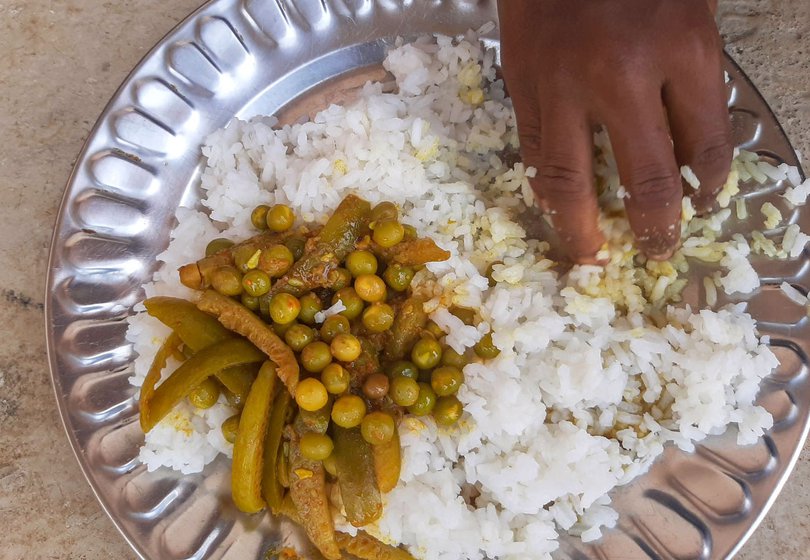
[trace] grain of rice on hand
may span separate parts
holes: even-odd
[[[402,464],[396,487],[382,497],[382,515],[362,531],[424,559],[549,558],[563,532],[591,541],[616,524],[618,514],[610,506],[609,492],[643,474],[669,443],[689,452],[696,442],[734,426],[740,446],[753,443],[773,424],[768,412],[754,403],[760,381],[779,364],[742,304],[696,310],[679,304],[690,262],[700,261],[716,268],[701,281],[711,303],[721,294],[747,294],[759,288],[759,278],[747,258],[752,251],[783,259],[800,255],[809,237],[790,225],[780,246],[768,238],[754,246],[740,234],[722,241],[721,233],[740,180],[785,180],[793,185],[785,196],[792,205],[804,203],[808,188],[794,168],[758,162],[755,154],[737,152],[729,180],[720,196],[721,212],[697,219],[688,198],[684,200],[683,245],[668,262],[644,261],[633,247],[631,233],[622,212],[622,191],[607,134],[597,133],[595,169],[603,194],[606,266],[576,266],[563,273],[547,255],[549,244],[528,237],[521,217],[535,204],[528,180],[535,171],[503,156],[518,150],[514,113],[495,72],[494,55],[471,33],[461,41],[437,35],[399,44],[389,52],[383,66],[396,78],[397,93],[386,92],[380,83],[367,83],[351,105],[326,107],[309,122],[276,128],[273,117],[233,122],[210,136],[202,149],[207,162],[202,175],[203,208],[179,208],[169,247],[158,257],[163,264],[145,290],[147,296],[199,297],[178,281],[177,269],[200,258],[210,240],[223,237],[239,242],[255,235],[250,212],[258,206],[287,205],[297,217],[296,226],[320,227],[350,193],[374,204],[393,201],[406,228],[446,249],[450,258],[428,263],[412,277],[410,288],[432,321],[427,340],[437,339],[465,362],[458,397],[464,413],[451,427],[438,424],[431,415],[405,414],[398,422]],[[139,458],[152,470],[165,466],[186,473],[199,472],[220,453],[231,456],[234,448],[223,435],[222,423],[237,412],[223,395],[211,408],[198,409],[184,399],[147,433]],[[132,383],[139,387],[170,330],[145,312],[132,316],[127,336],[138,354]],[[333,521],[340,539],[356,534],[334,484]],[[347,309],[319,310],[318,322]],[[163,378],[180,365],[169,355]],[[781,219],[767,206],[762,212],[770,223]],[[682,170],[687,181],[694,182],[692,170]]]

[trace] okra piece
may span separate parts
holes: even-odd
[[[177,333],[183,341],[193,352],[197,352],[208,346],[226,339],[236,338],[235,334],[223,326],[213,317],[197,308],[195,304],[184,299],[162,296],[145,299],[144,304],[148,314],[156,318]]]
[[[290,429],[290,495],[295,506],[296,511],[309,538],[327,560],[341,560],[341,554],[335,540],[335,531],[325,484],[325,472],[321,462],[310,460],[304,457],[300,450],[299,441],[301,435],[294,429]]]
[[[213,314],[223,326],[246,337],[262,351],[276,364],[278,377],[284,383],[291,395],[294,395],[299,377],[299,366],[294,353],[275,333],[270,326],[249,310],[236,301],[213,290],[206,290],[197,304],[198,308],[205,312]]]
[[[341,202],[318,235],[307,243],[307,249],[302,258],[295,262],[289,271],[272,286],[271,293],[286,292],[299,296],[318,287],[328,287],[330,282],[329,273],[335,269],[355,247],[356,241],[368,233],[368,222],[371,208],[368,202],[353,195],[348,195]]]
[[[340,532],[335,533],[336,542],[341,550],[362,560],[415,560],[410,554],[403,550],[383,543],[363,531],[358,531],[354,537],[346,533]],[[283,502],[279,512],[295,523],[302,524],[302,518],[289,496]]]
[[[269,418],[275,390],[276,376],[275,366],[270,362],[265,362],[251,388],[240,417],[239,425],[233,451],[232,474],[232,497],[237,508],[246,513],[256,513],[266,506],[262,494],[262,487],[264,448]]]
[[[178,350],[182,342],[179,336],[174,331],[167,338],[158,350],[155,356],[141,387],[140,396],[140,422],[143,432],[149,431],[146,426],[153,425],[150,418],[151,414],[151,402],[156,391],[155,386],[161,377],[162,371],[165,368],[169,358]]]
[[[142,425],[145,432],[149,431],[201,382],[216,373],[226,368],[243,364],[259,362],[266,359],[265,355],[252,344],[244,339],[231,339],[211,345],[192,356],[178,367],[157,389],[145,405],[141,403]]]
[[[191,302],[178,298],[159,296],[145,300],[144,304],[149,314],[159,320],[178,334],[187,348],[195,353],[213,344],[224,340],[236,338],[236,334],[230,331],[218,322],[215,318],[199,309]],[[230,391],[243,399],[246,397],[255,376],[255,370],[249,367],[238,367],[224,370],[216,374],[217,379]]]
[[[402,360],[420,337],[422,332],[428,321],[428,316],[423,309],[424,299],[414,296],[404,301],[394,321],[391,331],[390,337],[385,345],[384,354],[385,359],[389,361]]]
[[[421,238],[410,241],[403,241],[389,248],[384,248],[373,242],[371,246],[374,253],[378,255],[387,263],[394,263],[406,266],[418,266],[433,262],[439,262],[444,261],[450,258],[449,252],[437,246],[433,240],[428,238]]]
[[[278,513],[284,496],[282,477],[278,467],[280,463],[279,458],[282,453],[282,438],[285,422],[291,399],[289,392],[285,391],[279,391],[274,400],[268,423],[264,446],[264,457],[262,483],[262,494],[268,506],[273,513]]]
[[[402,460],[401,455],[401,446],[397,428],[395,428],[393,438],[387,443],[371,446],[374,460],[374,468],[376,479],[381,493],[387,493],[394,489],[398,483],[400,477]]]
[[[234,266],[234,253],[244,250],[249,253],[253,253],[267,249],[273,245],[282,244],[286,238],[297,233],[292,231],[282,232],[263,232],[241,243],[232,246],[213,255],[183,266],[178,270],[181,283],[191,289],[200,290],[207,289],[211,284],[211,278],[215,270],[223,266]]]
[[[340,549],[349,554],[362,560],[414,560],[413,556],[404,550],[385,544],[363,531],[358,531],[356,536],[352,536],[345,533],[337,532],[336,537],[337,543]]]
[[[363,438],[359,428],[345,429],[334,425],[333,430],[334,451],[338,482],[347,518],[353,526],[362,527],[378,519],[382,512],[382,505],[380,493],[376,478],[373,454],[371,447]]]

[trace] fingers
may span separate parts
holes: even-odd
[[[537,175],[532,184],[534,190],[545,201],[555,229],[570,257],[577,262],[595,262],[596,254],[604,243],[604,238],[598,226],[598,208],[596,192],[592,183],[592,138],[590,126],[585,114],[571,107],[557,108],[550,106],[548,111],[543,113],[543,124],[541,140],[536,158]]]
[[[621,92],[624,97],[621,104],[612,104],[612,111],[606,111],[605,119],[616,158],[621,180],[629,195],[624,201],[630,224],[636,238],[636,245],[651,259],[662,260],[671,256],[679,239],[682,190],[680,174],[676,162],[658,89],[650,87],[649,91]]]
[[[539,105],[535,98],[524,94],[518,94],[512,97],[516,115],[521,157],[525,165],[539,168],[540,162],[540,151],[541,139]],[[539,206],[544,212],[548,210],[547,204],[537,189],[533,189]]]
[[[731,141],[730,122],[727,106],[727,95],[721,64],[721,52],[718,45],[717,52],[709,53],[702,57],[688,57],[695,64],[685,64],[675,69],[673,79],[664,86],[664,94],[678,165],[689,165],[701,183],[699,189],[692,198],[695,208],[701,212],[709,211],[714,202],[715,196],[725,183],[731,164],[733,148]]]

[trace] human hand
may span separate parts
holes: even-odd
[[[692,198],[697,209],[706,211],[729,174],[732,150],[722,66],[722,44],[707,0],[499,0],[503,74],[516,111],[523,160],[538,169],[532,185],[542,207],[550,213],[554,225],[572,260],[592,263],[604,240],[597,224],[598,209],[592,174],[593,132],[600,124],[608,129],[622,182],[629,195],[624,201],[637,246],[651,259],[667,259],[679,242],[682,187],[679,166],[689,165],[702,183]]]

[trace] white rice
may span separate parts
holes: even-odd
[[[384,65],[395,77],[399,93],[384,93],[381,84],[367,83],[351,105],[328,107],[307,123],[273,129],[274,119],[235,122],[210,136],[202,150],[208,161],[201,178],[207,215],[184,207],[177,210],[178,225],[148,294],[191,295],[177,282],[176,268],[201,254],[207,240],[223,234],[236,239],[250,236],[249,212],[256,204],[288,203],[305,223],[322,221],[348,192],[374,202],[388,199],[401,205],[403,221],[451,252],[449,261],[430,264],[414,278],[414,288],[432,298],[425,308],[447,333],[446,343],[463,352],[488,332],[501,352],[497,359],[464,367],[465,383],[459,394],[466,411],[458,427],[441,429],[429,418],[406,418],[400,426],[404,460],[400,484],[385,497],[384,516],[368,530],[389,542],[404,544],[418,559],[443,560],[495,558],[548,559],[564,531],[593,541],[618,520],[607,493],[644,473],[669,443],[689,451],[702,439],[734,427],[740,445],[753,443],[773,424],[769,413],[754,403],[760,381],[778,364],[775,356],[757,336],[755,322],[740,303],[712,311],[667,305],[679,301],[689,256],[717,264],[718,270],[704,284],[708,303],[716,304],[716,286],[728,293],[749,293],[759,287],[759,277],[747,259],[752,248],[742,235],[725,242],[717,239],[731,211],[697,219],[687,198],[684,203],[684,247],[668,262],[635,267],[631,233],[624,218],[603,218],[602,226],[609,240],[605,267],[577,266],[561,277],[545,254],[548,244],[528,238],[517,216],[535,203],[529,182],[535,171],[518,163],[507,167],[502,151],[517,149],[514,115],[493,67],[494,57],[471,35],[463,41],[426,37],[391,50]],[[201,414],[184,405],[147,435],[140,457],[151,469],[164,466],[197,473],[219,453],[230,453],[217,427],[232,411],[222,403]],[[139,386],[167,330],[143,313],[131,318],[128,336],[138,353],[133,383]],[[725,207],[739,191],[739,178],[790,178],[793,170],[757,167],[757,155],[740,151],[721,197]],[[605,131],[596,135],[596,172],[607,187],[604,204],[620,208],[622,190]],[[801,253],[809,237],[788,226],[781,253]],[[446,310],[452,304],[478,310],[478,326],[467,326]],[[495,261],[492,289],[483,273]],[[696,177],[686,171],[683,177],[695,187]]]
[[[775,229],[783,219],[781,212],[770,202],[765,202],[761,208],[761,212],[765,218],[764,224],[766,229]]]
[[[808,300],[807,296],[803,294],[793,286],[786,282],[781,282],[780,289],[790,300],[799,305],[804,306],[808,304]]]
[[[704,289],[705,291],[706,305],[712,309],[717,303],[717,287],[714,282],[713,279],[707,276],[703,278]]]
[[[680,171],[682,178],[695,190],[699,189],[700,185],[700,181],[690,166],[686,165],[680,167]]]
[[[746,202],[744,198],[737,198],[735,204],[736,216],[738,220],[745,220],[748,216],[748,212]]]
[[[346,309],[345,304],[340,300],[339,300],[328,308],[324,310],[315,313],[314,318],[315,323],[320,324],[324,322],[328,317],[338,314]]]
[[[799,178],[797,176],[796,180],[795,187],[788,187],[782,196],[794,206],[803,206],[806,202],[809,195],[810,197],[810,178],[799,184],[798,183]]]

